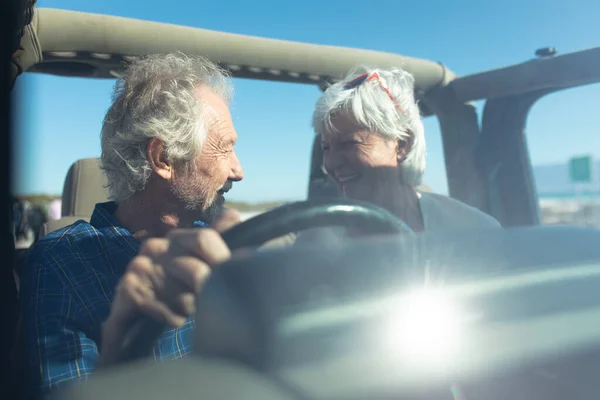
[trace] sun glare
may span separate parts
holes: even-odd
[[[417,362],[440,361],[455,355],[464,339],[464,323],[467,315],[442,290],[432,289],[419,289],[411,292],[407,296],[402,296],[397,306],[391,315],[385,329],[386,343],[394,352],[398,352],[403,357],[409,357]]]

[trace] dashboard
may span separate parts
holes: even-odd
[[[600,383],[596,377],[600,364],[600,230],[572,227],[531,227],[523,228],[376,236],[370,239],[331,242],[258,252],[247,258],[228,261],[215,272],[198,298],[194,354],[183,361],[154,364],[144,361],[97,373],[87,382],[56,394],[60,399],[164,399],[168,398],[323,399],[405,398],[410,399],[596,399]]]

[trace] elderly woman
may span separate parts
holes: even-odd
[[[403,220],[416,232],[427,230],[463,229],[500,226],[496,220],[479,210],[446,196],[418,191],[426,164],[426,145],[423,125],[414,96],[414,78],[407,72],[397,68],[377,69],[364,67],[357,72],[350,73],[344,80],[329,87],[318,101],[313,116],[313,129],[321,136],[324,168],[336,185],[340,194],[347,197],[372,203],[386,209]]]

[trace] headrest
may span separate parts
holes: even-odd
[[[100,167],[99,158],[88,158],[79,160],[72,164],[67,174],[64,185],[62,197],[62,216],[90,217],[97,203],[108,201],[108,191],[106,178]]]

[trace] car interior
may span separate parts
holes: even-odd
[[[370,240],[275,249],[228,261],[210,279],[197,301],[194,355],[180,362],[150,363],[145,356],[163,327],[142,319],[119,367],[95,373],[89,380],[52,395],[57,399],[112,399],[217,398],[288,399],[597,399],[600,385],[594,374],[600,366],[600,290],[600,231],[588,228],[542,226],[524,129],[528,112],[536,101],[552,92],[600,81],[600,47],[565,54],[532,58],[521,63],[461,77],[441,63],[396,54],[253,37],[112,16],[37,7],[21,41],[24,51],[18,61],[24,72],[111,79],[119,76],[124,64],[142,55],[176,50],[206,56],[231,71],[234,77],[314,85],[324,89],[360,61],[382,66],[401,65],[416,77],[416,93],[423,117],[435,116],[440,123],[450,196],[496,217],[505,229],[415,235],[383,211],[334,196],[334,186],[323,170],[320,140],[314,138],[306,200],[277,208],[250,219],[224,235],[232,248],[264,243],[284,234],[319,226],[362,226],[387,235]],[[108,200],[106,182],[96,158],[76,160],[67,174],[62,195],[63,217],[44,226],[44,235],[81,219],[88,220],[96,203]],[[478,116],[473,101],[485,100],[483,115]],[[420,316],[413,315],[408,308],[423,310]],[[439,315],[452,315],[451,321]]]

